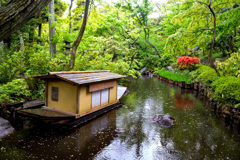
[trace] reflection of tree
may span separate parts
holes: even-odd
[[[193,108],[195,104],[194,103],[192,99],[187,95],[189,94],[183,94],[183,95],[178,91],[177,91],[174,98],[174,102],[175,106],[181,109],[192,108]]]
[[[205,159],[206,157],[215,159],[217,158],[224,159],[224,156],[232,157],[236,157],[235,151],[228,147],[233,145],[232,149],[236,149],[240,145],[235,143],[231,136],[227,134],[225,128],[219,127],[218,120],[211,115],[209,110],[203,106],[203,103],[195,98],[194,98],[192,94],[177,91],[174,98],[175,102],[175,105],[179,104],[175,99],[181,99],[178,101],[182,101],[186,100],[188,102],[179,105],[178,107],[183,108],[189,107],[192,109],[186,110],[171,110],[171,113],[177,121],[177,124],[171,128],[163,128],[159,134],[161,138],[160,141],[162,145],[167,151],[170,154],[176,155],[180,156],[176,159]],[[170,148],[166,147],[170,144],[175,147]],[[159,155],[163,153],[158,152]]]

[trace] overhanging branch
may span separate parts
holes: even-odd
[[[18,30],[32,18],[43,8],[51,1],[49,0],[12,0],[5,5],[1,7],[0,8],[0,41],[7,38],[12,34]]]

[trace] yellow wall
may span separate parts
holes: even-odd
[[[71,84],[70,83],[59,80],[56,80],[52,81],[48,81],[48,94],[47,107],[49,107],[60,110],[69,112],[76,113],[77,109],[76,110],[77,102],[77,86],[74,86]],[[58,87],[58,101],[52,101],[51,97],[52,95],[52,87]]]
[[[59,80],[55,80],[53,81],[49,81],[48,84],[48,98],[47,107],[49,107],[60,110],[74,113],[78,114],[84,113],[92,110],[91,104],[92,102],[92,95],[90,91],[89,93],[89,88],[87,85],[79,86],[79,87],[71,85],[70,83]],[[110,88],[109,95],[109,103],[114,103],[117,99],[117,81],[115,81],[116,85],[115,86]],[[59,91],[58,101],[53,101],[51,100],[52,92],[52,87],[58,87]],[[78,96],[79,100],[78,107],[79,107],[77,110],[77,97]],[[79,95],[77,95],[77,91],[79,88]],[[78,113],[77,112],[78,109]]]
[[[79,101],[80,99],[79,106],[79,112],[80,114],[85,112],[92,109],[91,108],[92,94],[88,91],[88,87],[86,86],[81,86],[80,89],[80,96]]]
[[[87,86],[81,86],[80,89],[80,96],[79,101],[80,99],[79,106],[79,114],[81,114],[85,112],[93,110],[92,109],[92,95],[90,91],[89,93],[89,87]],[[117,81],[115,81],[116,85],[115,86],[110,88],[109,95],[109,103],[112,103],[116,101],[117,99]],[[107,104],[106,106],[108,106]],[[96,108],[95,106],[94,108]]]
[[[109,93],[110,91],[109,96],[110,96],[109,99],[109,103],[115,102],[117,99],[117,81],[115,81],[116,85],[114,87],[110,88],[110,89]]]

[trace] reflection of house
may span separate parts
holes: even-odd
[[[71,130],[70,132],[66,132],[55,134],[44,131],[44,134],[38,133],[36,132],[37,136],[28,136],[27,139],[22,141],[19,147],[27,152],[32,157],[38,157],[38,159],[83,159],[81,160],[93,159],[94,156],[106,146],[108,146],[116,135],[116,109],[109,112],[80,127],[75,130]],[[35,149],[38,148],[38,150]]]
[[[38,115],[47,117],[66,116],[73,116],[77,118],[84,116],[117,103],[118,103],[119,94],[122,88],[126,88],[121,86],[121,89],[118,89],[117,79],[123,78],[124,76],[106,71],[76,71],[68,72],[51,72],[46,75],[37,76],[34,78],[45,80],[46,82],[46,107],[42,107],[41,109],[22,110],[21,113],[34,115],[38,114]]]

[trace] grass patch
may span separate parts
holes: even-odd
[[[172,80],[181,82],[182,81],[186,81],[184,82],[189,83],[192,81],[189,79],[184,75],[178,74],[180,73],[175,73],[167,71],[160,70],[162,71],[158,71],[158,74],[161,76]]]

